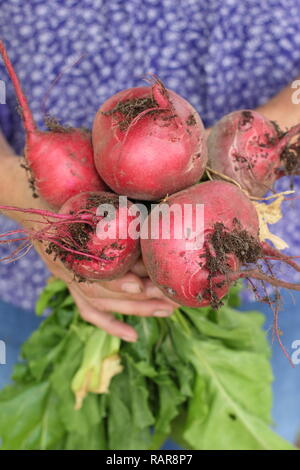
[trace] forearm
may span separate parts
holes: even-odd
[[[28,181],[28,176],[25,169],[20,166],[20,158],[16,157],[13,151],[0,132],[0,205],[10,206],[14,206],[22,208],[37,208],[42,207],[42,202],[38,199],[33,198],[31,189],[30,189]],[[21,222],[24,217],[21,213],[4,211],[0,211],[11,218]]]
[[[275,120],[283,130],[287,127],[289,128],[300,123],[300,104],[294,104],[292,100],[292,95],[295,93],[296,89],[291,86],[293,84],[289,84],[288,86],[281,91],[275,96],[266,103],[258,108],[256,110],[271,120]]]

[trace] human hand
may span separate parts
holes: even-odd
[[[100,328],[113,335],[121,338],[126,341],[134,342],[137,338],[137,332],[129,325],[116,319],[113,312],[128,315],[166,317],[171,315],[173,311],[178,305],[166,298],[162,292],[157,288],[147,276],[145,268],[141,259],[135,264],[132,270],[119,279],[108,281],[78,282],[74,279],[74,275],[69,271],[65,267],[59,260],[54,261],[50,256],[46,254],[44,249],[41,245],[35,247],[49,269],[55,277],[62,279],[67,285],[73,297],[81,315],[84,320]]]
[[[280,92],[265,103],[258,107],[256,110],[257,111],[270,120],[276,121],[282,130],[288,129],[295,125],[299,124],[300,120],[300,103],[298,102],[299,98],[299,90],[296,89],[299,88],[299,82],[300,76],[295,82],[293,82],[283,89]],[[291,85],[297,85],[297,87],[293,86]]]

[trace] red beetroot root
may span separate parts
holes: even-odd
[[[52,130],[45,132],[38,130],[34,120],[26,98],[23,92],[18,78],[7,54],[4,44],[0,40],[0,53],[11,79],[21,108],[26,136],[25,156],[30,176],[30,183],[38,192],[52,207],[59,208],[74,195],[84,191],[98,191],[105,190],[105,186],[97,173],[93,159],[93,151],[90,133],[83,129],[65,128],[56,124],[52,125]]]
[[[280,253],[266,243],[261,243],[259,239],[259,223],[256,209],[250,200],[235,184],[219,181],[211,181],[199,184],[171,196],[164,203],[171,207],[177,204],[183,210],[185,204],[191,206],[193,215],[192,222],[193,226],[185,227],[185,235],[176,240],[175,227],[184,226],[183,218],[178,220],[171,214],[169,231],[164,231],[163,221],[165,216],[158,218],[157,215],[163,204],[156,206],[142,226],[141,241],[143,259],[152,281],[171,299],[181,304],[193,307],[202,307],[210,305],[216,308],[221,304],[221,299],[227,294],[230,287],[238,278],[253,278],[276,286],[300,291],[300,284],[292,284],[278,279],[263,272],[258,262],[266,258],[283,261],[299,272],[300,267],[289,257]],[[204,204],[203,226],[196,233],[195,228],[195,219],[200,210],[197,204]],[[203,245],[198,243],[203,235]],[[169,240],[164,234],[169,234]]]
[[[171,194],[192,185],[200,179],[204,171],[207,160],[207,153],[204,128],[200,117],[193,107],[185,100],[174,92],[166,89],[160,81],[156,80],[152,87],[139,87],[121,91],[107,100],[99,110],[94,121],[92,135],[95,154],[95,164],[100,175],[110,188],[119,194],[123,194],[133,198],[144,200],[159,200],[167,194]]]
[[[283,175],[299,173],[300,165],[300,160],[295,151],[295,145],[288,146],[291,140],[295,135],[300,135],[300,125],[293,126],[288,132],[281,132],[275,124],[256,112],[251,110],[234,111],[225,116],[214,125],[208,139],[208,167],[217,172],[237,181],[250,195],[260,197],[270,190],[277,179]],[[218,175],[212,173],[213,179],[219,179]]]
[[[174,204],[178,204],[183,209],[185,203],[191,205],[193,214],[192,220],[194,225],[198,209],[196,204],[204,204],[204,216],[202,229],[190,239],[189,233],[181,239],[175,239],[174,227],[179,225],[177,220],[172,216],[170,222],[170,239],[163,239],[162,222],[162,217],[157,225],[155,211],[159,211],[159,205],[153,210],[143,225],[141,239],[142,251],[144,262],[152,280],[169,297],[173,300],[184,305],[195,307],[201,307],[211,304],[216,306],[220,303],[220,299],[226,294],[233,280],[227,281],[227,273],[238,271],[242,262],[255,260],[260,250],[257,240],[259,225],[256,211],[250,200],[235,186],[229,183],[214,181],[199,184],[173,195],[167,199],[166,204],[170,207]],[[157,234],[157,239],[146,238],[146,231],[151,228]],[[203,246],[198,246],[197,236],[203,235]]]
[[[129,236],[129,225],[136,217],[130,213],[131,202],[120,209],[118,196],[105,192],[87,192],[76,195],[65,203],[58,214],[47,211],[30,209],[26,210],[1,206],[0,209],[11,210],[40,215],[44,218],[40,222],[42,229],[30,232],[20,231],[20,241],[29,240],[37,240],[43,242],[46,246],[46,252],[61,260],[68,269],[72,271],[79,280],[109,280],[123,276],[133,265],[140,255],[139,239]],[[112,217],[108,222],[106,212],[101,213],[97,210],[102,204],[109,205],[115,208]],[[106,232],[109,228],[109,237],[99,237],[100,233]],[[103,229],[99,226],[102,221]]]

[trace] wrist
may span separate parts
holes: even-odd
[[[289,86],[282,90],[279,94],[275,96],[266,103],[255,110],[257,111],[270,120],[276,121],[283,131],[284,130],[293,126],[300,123],[300,104],[294,103],[292,98],[295,91],[296,90],[289,85]]]
[[[21,160],[16,156],[5,154],[0,156],[0,204],[4,206],[14,206],[20,208],[34,208],[38,209],[47,207],[44,201],[39,198],[34,198],[32,191],[29,185],[27,171],[21,167]],[[21,223],[25,217],[21,212],[5,211],[0,211],[7,216]]]

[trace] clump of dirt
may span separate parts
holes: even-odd
[[[49,131],[53,132],[62,133],[68,133],[73,131],[74,129],[73,127],[69,126],[64,126],[60,124],[58,120],[55,117],[48,115],[44,118],[45,125]]]
[[[30,167],[27,163],[25,158],[23,158],[20,164],[21,168],[25,169],[27,176],[30,189],[32,193],[33,198],[38,198],[39,196],[37,192],[35,178],[31,168]]]
[[[93,232],[94,228],[90,224],[82,223],[72,223],[68,225],[68,230],[72,238],[75,242],[80,248],[81,249],[85,249],[87,246],[87,244],[90,239],[90,234]]]
[[[54,261],[58,258],[63,262],[65,262],[70,249],[75,251],[88,252],[87,248],[87,244],[90,239],[90,235],[94,229],[90,224],[84,223],[72,223],[67,226],[66,240],[62,236],[59,241],[60,245],[59,247],[55,242],[50,242],[45,252],[50,255],[54,254]],[[78,260],[85,260],[88,258],[83,255],[75,253],[71,255]]]
[[[127,130],[133,120],[141,113],[146,110],[150,109],[155,112],[159,111],[158,104],[152,96],[128,99],[121,101],[115,106],[110,110],[106,111],[102,111],[102,114],[106,116],[115,116],[119,118],[118,123],[119,129],[123,131]]]
[[[226,254],[233,253],[242,264],[255,263],[261,255],[261,248],[259,242],[251,235],[246,230],[241,228],[239,221],[235,218],[234,223],[235,228],[229,232],[225,227],[223,223],[215,223],[214,230],[210,238],[210,243],[212,246],[218,260],[217,270],[222,273],[226,273]]]
[[[196,120],[194,115],[192,114],[191,113],[186,121],[186,124],[189,126],[195,126],[196,124]]]
[[[108,193],[104,194],[106,195],[98,194],[90,194],[88,197],[86,204],[86,209],[88,210],[95,209],[102,204],[109,204],[113,205],[115,209],[119,209],[119,198],[113,195],[110,197]]]
[[[216,285],[213,278],[221,274],[225,275],[230,272],[230,267],[227,260],[227,254],[234,254],[242,265],[248,264],[252,264],[257,262],[262,253],[261,247],[258,240],[241,227],[240,222],[236,219],[233,220],[234,229],[230,231],[227,230],[223,223],[215,223],[213,231],[205,245],[205,266],[209,273],[208,279],[209,281],[209,286],[204,293],[204,298],[209,299],[212,308],[218,308],[222,305],[222,301],[218,297],[214,289],[216,287],[221,287],[225,284],[225,280]]]
[[[280,158],[284,165],[285,171],[287,175],[294,175],[299,173],[300,167],[300,143],[299,138],[296,143],[292,144],[284,149],[281,154]]]
[[[259,146],[262,148],[271,148],[277,145],[278,141],[278,140],[276,137],[272,136],[268,133],[266,133],[264,134],[265,142],[259,142]],[[266,156],[268,155],[267,153]]]
[[[254,119],[253,115],[251,111],[243,111],[241,114],[242,116],[240,120],[239,121],[238,128],[241,130],[245,129],[245,127],[250,127],[252,124]]]
[[[280,127],[276,121],[271,121],[271,122],[273,125],[277,133],[279,139],[283,138],[286,134],[287,133],[286,131],[282,131]]]

